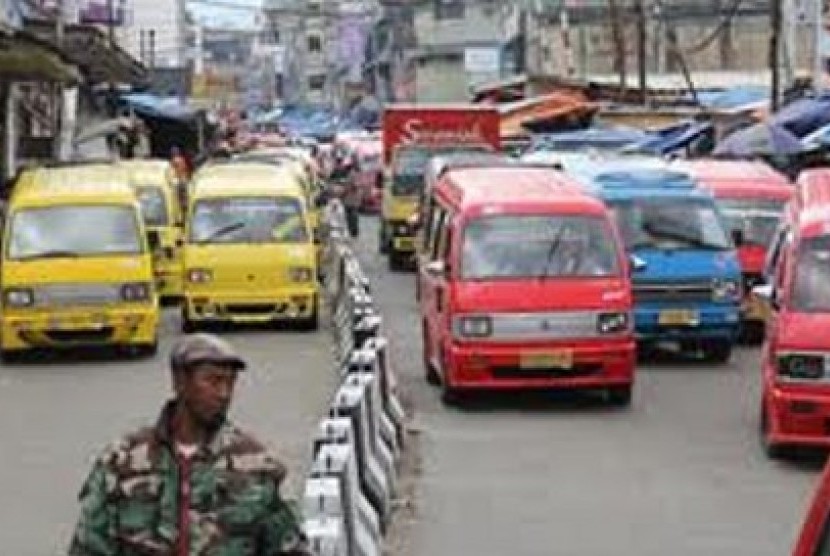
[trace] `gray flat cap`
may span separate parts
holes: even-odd
[[[244,370],[247,366],[245,361],[237,353],[229,343],[212,334],[200,333],[182,336],[173,346],[170,353],[170,365],[172,370],[182,370],[199,363],[211,363],[228,365],[236,370]]]

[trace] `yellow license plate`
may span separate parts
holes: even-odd
[[[411,239],[394,239],[394,245],[395,249],[401,251],[414,251],[414,241]]]
[[[555,350],[557,351],[528,353],[521,354],[520,359],[520,367],[525,369],[530,368],[536,368],[551,369],[555,368],[562,369],[570,369],[573,365],[573,352],[570,350]]]
[[[659,313],[659,325],[680,325],[687,326],[699,324],[699,317],[697,311],[689,310],[671,309],[673,310],[664,310]]]

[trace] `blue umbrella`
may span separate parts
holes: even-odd
[[[778,155],[791,155],[798,154],[804,151],[802,143],[795,135],[783,128],[770,123],[759,123],[739,130],[726,137],[716,148],[713,154],[717,156],[728,157],[749,157],[759,155],[773,156]]]

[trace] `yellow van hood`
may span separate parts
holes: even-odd
[[[129,282],[146,281],[150,283],[153,279],[151,261],[149,255],[115,256],[35,259],[24,261],[5,260],[3,264],[2,279],[4,287],[15,285],[27,285],[61,283],[100,283]]]
[[[315,256],[313,245],[259,244],[245,245],[188,245],[185,249],[185,272],[194,269],[208,270],[212,276],[212,280],[203,286],[213,291],[227,291],[279,289],[292,283],[289,274],[289,269],[299,267],[310,269],[313,281],[315,274]]]

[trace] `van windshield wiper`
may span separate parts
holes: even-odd
[[[558,250],[564,231],[564,227],[560,227],[556,234],[556,236],[552,239],[546,255],[544,266],[539,276],[538,275],[539,280],[544,281],[549,275],[551,265]]]
[[[82,255],[81,253],[69,250],[49,250],[41,252],[25,255],[18,257],[18,260],[27,260],[43,258],[76,258]]]
[[[197,241],[197,243],[208,243],[220,237],[231,233],[241,229],[245,227],[247,223],[241,222],[236,222],[223,226],[213,231],[206,237],[202,239]]]

